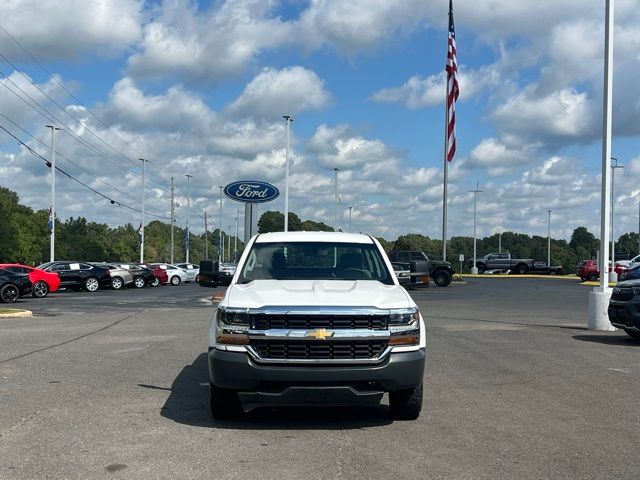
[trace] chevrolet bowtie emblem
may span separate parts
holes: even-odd
[[[317,329],[312,331],[308,331],[306,334],[307,337],[312,337],[318,340],[325,340],[325,339],[333,336],[334,332],[330,331],[326,331],[328,330],[324,329]]]

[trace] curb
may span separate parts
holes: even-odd
[[[0,313],[0,318],[19,318],[32,317],[33,315],[32,311],[28,310],[14,309],[10,309],[14,311],[7,313]]]
[[[523,278],[535,278],[546,279],[561,280],[580,281],[580,278],[576,276],[550,275],[521,274],[497,274],[493,275],[481,274],[462,274],[462,278],[508,278],[512,279]]]
[[[595,281],[591,282],[592,281],[588,281],[580,283],[585,286],[600,286],[600,283]],[[612,282],[610,282],[608,283],[609,287],[613,287],[618,283]]]

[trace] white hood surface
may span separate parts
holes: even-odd
[[[234,284],[228,289],[221,305],[229,307],[256,308],[267,306],[338,306],[371,307],[384,309],[393,308],[407,308],[415,305],[403,287],[396,285],[386,285],[376,281],[363,280],[256,280],[246,284]]]

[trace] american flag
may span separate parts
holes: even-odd
[[[447,77],[447,143],[448,149],[447,154],[447,161],[451,162],[454,157],[456,149],[455,122],[455,103],[459,95],[458,73],[457,64],[454,19],[453,16],[453,0],[450,0],[449,5],[448,51],[446,67]]]

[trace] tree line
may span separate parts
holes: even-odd
[[[65,219],[56,219],[56,258],[65,259],[129,262],[139,260],[139,240],[137,228],[131,224],[113,227],[81,217]],[[30,207],[20,204],[17,193],[0,186],[0,262],[19,262],[36,265],[49,259],[48,211],[44,210],[34,211]],[[600,241],[584,227],[577,227],[569,240],[551,239],[551,259],[553,265],[561,265],[566,273],[572,273],[580,260],[596,258]],[[547,261],[547,238],[512,232],[503,232],[501,242],[502,251],[511,253],[515,257]],[[168,262],[170,258],[170,224],[155,220],[145,226],[145,260],[149,262]],[[442,241],[419,234],[412,233],[400,236],[394,240],[378,239],[388,253],[398,250],[423,250],[431,259],[441,259]],[[464,270],[467,271],[473,250],[473,238],[464,236],[456,236],[448,240],[448,260],[458,271],[459,267],[458,257],[461,253],[465,255]],[[322,222],[301,219],[297,214],[289,212],[289,231],[334,231],[334,228]],[[258,232],[263,233],[284,230],[284,214],[276,211],[268,211],[262,214],[258,222]],[[619,237],[616,243],[617,258],[633,256],[639,251],[638,233],[627,233]],[[196,263],[205,258],[205,234],[196,235],[192,233],[190,237],[190,261]],[[498,233],[477,240],[478,256],[498,251],[500,242]],[[177,264],[185,259],[185,230],[174,226],[174,257]],[[218,258],[218,229],[208,233],[208,248],[209,258]],[[234,253],[235,237],[223,232],[225,239],[225,252],[229,252],[227,239],[231,239],[231,258]],[[238,238],[238,256],[245,246]]]
[[[65,220],[56,218],[56,236],[55,255],[56,259],[63,259],[89,261],[112,261],[133,262],[139,260],[139,235],[136,227],[130,223],[121,226],[111,227],[106,224],[90,221],[83,217],[71,218]],[[0,262],[17,262],[36,265],[49,260],[50,242],[47,210],[34,211],[29,207],[20,204],[17,193],[0,186]],[[170,224],[155,220],[145,225],[145,262],[170,262]],[[205,256],[205,234],[197,235],[190,233],[190,262],[198,264]],[[186,230],[179,227],[174,227],[174,263],[181,263],[185,260],[186,250]],[[218,247],[219,229],[208,233],[208,248],[209,258],[218,258]],[[230,236],[223,230],[225,241],[225,259],[234,256],[235,236]],[[242,251],[244,244],[238,239],[238,252]]]

